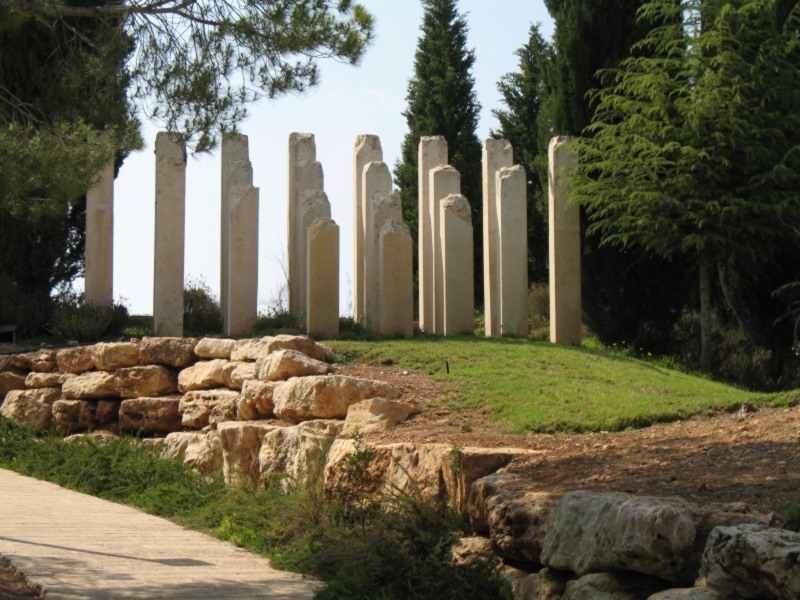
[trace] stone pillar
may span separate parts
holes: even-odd
[[[440,203],[450,195],[460,194],[460,173],[450,165],[444,165],[432,169],[430,173],[429,186],[430,198],[429,203],[430,209],[429,216],[431,229],[433,237],[432,244],[433,263],[432,284],[433,308],[431,322],[428,332],[438,335],[444,335],[444,294],[443,261],[441,239],[440,214]]]
[[[363,213],[364,200],[363,189],[363,176],[366,165],[372,162],[380,162],[384,159],[379,137],[374,135],[358,135],[354,151],[354,260],[353,283],[353,294],[354,316],[357,321],[363,322],[366,317],[364,313],[365,302],[365,278],[364,239],[366,235],[365,220]]]
[[[158,132],[155,144],[156,166],[154,297],[153,308],[153,332],[155,336],[183,337],[184,297],[185,198],[186,153],[184,145],[174,136],[165,132]]]
[[[297,261],[302,261],[306,266],[309,260],[307,256],[308,246],[309,227],[318,219],[331,219],[331,209],[329,201],[324,191],[318,190],[307,190],[301,193],[301,211],[298,217],[298,222],[302,232],[302,237],[298,237],[299,255],[295,257]],[[307,298],[311,296],[308,291],[311,278],[307,269],[303,269],[305,279],[296,283],[297,294],[303,294],[297,297],[306,299],[302,306],[298,306],[293,314],[301,319],[308,330],[308,311]]]
[[[308,229],[307,264],[308,281],[307,296],[307,328],[309,332],[335,338],[339,332],[339,226],[329,218],[322,217],[315,220]]]
[[[488,139],[484,141],[482,166],[483,172],[483,243],[485,332],[487,337],[501,335],[500,282],[500,266],[499,261],[501,240],[498,231],[498,219],[502,209],[498,202],[499,198],[496,193],[496,174],[501,168],[513,167],[513,147],[507,140]]]
[[[443,319],[442,334],[446,336],[472,332],[474,328],[474,274],[473,231],[470,206],[466,198],[459,194],[453,194],[440,201],[440,222],[443,275]]]
[[[300,318],[305,312],[305,298],[304,288],[306,277],[305,247],[306,243],[306,229],[302,224],[301,196],[304,191],[324,189],[322,165],[316,161],[315,139],[313,134],[301,133],[292,133],[289,138],[288,183],[288,222],[287,235],[288,257],[288,296],[290,312]]]
[[[500,317],[499,334],[511,334],[521,336],[527,336],[529,332],[528,321],[528,258],[527,235],[527,175],[524,168],[518,165],[513,167],[500,169],[496,174],[497,231],[496,235],[500,242],[498,249],[498,302],[495,306]]]
[[[422,137],[420,141],[418,159],[418,191],[419,195],[418,214],[418,234],[419,328],[432,334],[434,322],[434,293],[435,249],[439,243],[438,232],[433,232],[431,216],[434,211],[431,206],[430,185],[430,171],[439,166],[446,165],[448,161],[448,145],[444,137],[437,137]]]
[[[230,190],[242,187],[253,186],[253,171],[249,156],[248,136],[234,133],[227,133],[222,136],[221,151],[221,226],[220,283],[220,305],[224,321],[228,312],[229,268],[230,236],[229,219],[231,209]]]
[[[380,325],[379,332],[384,335],[401,335],[406,338],[413,337],[413,243],[409,227],[398,219],[389,219],[383,224],[379,239]]]
[[[402,211],[400,195],[395,191],[376,191],[373,195],[371,201],[371,208],[368,212],[371,217],[365,242],[365,250],[370,259],[368,263],[369,267],[366,273],[367,289],[366,326],[376,332],[383,333],[380,329],[382,301],[380,295],[380,237],[384,224],[388,220],[394,220],[402,222]]]
[[[101,171],[99,180],[87,193],[85,256],[85,299],[87,303],[99,305],[113,305],[113,211],[114,189],[114,163],[112,159]]]
[[[550,313],[551,342],[560,344],[581,345],[581,329],[582,319],[581,296],[581,251],[579,210],[577,206],[567,208],[568,194],[568,184],[565,169],[577,167],[579,158],[569,150],[573,137],[557,137],[552,139],[549,148],[549,259],[550,281]]]
[[[241,335],[251,333],[257,316],[259,225],[259,189],[251,186],[233,188],[228,190],[229,203],[228,268],[227,311],[224,316],[225,335]]]
[[[364,286],[363,303],[361,310],[364,324],[370,328],[378,322],[368,323],[371,317],[371,308],[377,287],[376,273],[377,255],[377,237],[382,226],[382,221],[378,226],[377,232],[371,233],[373,221],[372,215],[373,207],[373,199],[376,193],[390,193],[392,189],[392,177],[388,166],[382,162],[370,162],[364,168],[362,179],[362,228],[364,232],[364,241],[361,258],[364,277]]]

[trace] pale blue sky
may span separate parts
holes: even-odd
[[[393,168],[406,128],[403,112],[408,79],[411,75],[423,8],[417,0],[360,0],[376,17],[376,39],[359,69],[329,61],[320,63],[321,85],[303,96],[289,96],[253,107],[249,118],[240,128],[249,138],[255,186],[260,187],[259,299],[266,300],[283,277],[272,257],[283,254],[286,242],[287,142],[290,132],[308,132],[316,135],[317,157],[324,167],[325,187],[341,234],[340,267],[341,295],[340,312],[347,311],[347,280],[352,272],[352,150],[357,134],[375,134],[381,137],[385,162]],[[153,282],[154,180],[153,144],[157,130],[147,123],[143,130],[147,148],[127,158],[115,185],[114,296],[125,298],[133,314],[152,314]],[[552,35],[552,22],[541,0],[460,0],[460,11],[468,13],[470,47],[475,49],[477,59],[474,72],[478,97],[483,107],[478,135],[484,139],[497,124],[490,111],[500,106],[496,83],[502,75],[517,68],[515,50],[526,42],[530,24],[542,22],[545,38]],[[215,292],[219,291],[220,203],[220,167],[218,155],[206,155],[198,159],[190,159],[187,172],[185,275],[205,278]]]

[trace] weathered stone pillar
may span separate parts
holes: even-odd
[[[446,165],[448,161],[448,145],[444,137],[422,137],[420,141],[418,160],[418,190],[419,194],[418,217],[418,257],[419,271],[418,275],[419,287],[419,328],[429,333],[433,332],[434,316],[434,297],[435,249],[439,244],[438,232],[434,232],[432,228],[431,214],[439,210],[434,211],[431,206],[430,185],[430,171],[439,166]]]
[[[498,210],[497,237],[500,242],[498,249],[498,297],[499,305],[496,311],[500,313],[499,335],[510,334],[521,336],[527,336],[529,332],[528,321],[528,262],[527,235],[527,176],[524,168],[518,165],[508,168],[503,168],[496,172],[496,202]]]
[[[333,337],[339,334],[339,226],[329,218],[322,217],[315,220],[308,229],[307,264],[308,281],[307,296],[307,328],[309,332]]]
[[[363,186],[363,179],[365,166],[372,162],[380,162],[384,159],[379,137],[374,135],[358,135],[354,151],[354,253],[353,294],[354,316],[357,321],[363,322],[367,316],[363,312],[366,304],[365,297],[365,266],[364,239],[367,233],[364,225],[366,221],[363,212],[364,201]]]
[[[227,133],[222,136],[221,151],[221,225],[220,282],[220,305],[224,321],[228,312],[229,269],[230,236],[229,218],[231,210],[230,190],[242,187],[253,186],[253,171],[249,156],[248,136],[234,133]]]
[[[318,190],[307,190],[301,193],[301,211],[298,216],[298,220],[302,233],[298,238],[299,254],[296,259],[307,266],[309,259],[307,255],[308,251],[308,239],[310,226],[320,218],[331,219],[331,209],[329,201],[324,191]],[[302,298],[306,299],[302,306],[297,307],[293,314],[301,319],[308,329],[308,310],[307,299],[312,296],[308,293],[311,276],[305,267],[303,271],[305,279],[297,283],[295,288]]]
[[[100,305],[111,305],[113,301],[113,220],[114,182],[114,163],[112,159],[101,171],[99,181],[87,193],[85,259],[85,299],[88,303]]]
[[[580,345],[582,317],[581,298],[581,251],[579,210],[577,206],[567,208],[568,194],[568,185],[565,170],[578,166],[578,157],[570,151],[571,137],[557,137],[552,139],[549,148],[549,259],[550,281],[550,315],[551,343]]]
[[[382,333],[380,329],[382,301],[380,295],[380,237],[384,224],[388,220],[394,220],[402,222],[402,211],[400,195],[395,191],[380,190],[374,193],[371,199],[369,214],[371,218],[367,231],[365,246],[366,253],[370,258],[366,275],[367,286],[366,326],[378,333]]]
[[[373,319],[374,301],[378,283],[376,279],[377,267],[377,237],[383,224],[378,224],[378,232],[372,232],[373,222],[373,199],[376,193],[389,193],[392,189],[392,176],[387,164],[381,162],[371,162],[364,166],[362,181],[362,225],[364,236],[361,259],[363,263],[362,271],[364,275],[363,304],[360,311],[365,325],[371,329],[379,323]]]
[[[459,194],[452,194],[440,202],[440,222],[443,276],[443,319],[442,334],[445,336],[474,331],[474,274],[473,231],[470,206],[466,198]]]
[[[384,335],[402,335],[407,338],[413,337],[413,243],[409,227],[398,219],[391,219],[384,222],[379,238],[380,322],[379,332]]]
[[[233,188],[228,190],[229,204],[229,215],[228,219],[229,231],[227,311],[224,315],[225,335],[240,335],[252,332],[257,314],[258,280],[259,214],[259,189],[251,186]]]
[[[184,295],[185,198],[186,153],[184,145],[175,136],[165,132],[159,132],[156,137],[155,148],[156,161],[154,282],[153,331],[155,336],[183,337]]]
[[[301,195],[306,190],[324,190],[322,165],[316,161],[315,135],[304,133],[292,133],[289,138],[288,183],[288,224],[287,233],[289,290],[288,288],[289,309],[291,313],[299,317],[305,314],[306,297],[304,291],[306,276],[305,248],[306,244],[306,228],[302,223]]]
[[[438,335],[444,335],[444,288],[441,225],[440,227],[441,202],[450,195],[460,194],[460,173],[450,165],[443,165],[430,170],[429,188],[430,194],[429,207],[430,205],[429,217],[431,230],[434,237],[435,243],[432,242],[433,266],[432,282],[433,308],[429,332]]]
[[[513,167],[513,147],[507,140],[488,139],[484,141],[482,166],[483,170],[483,252],[485,333],[487,337],[501,335],[500,282],[500,266],[499,261],[501,240],[498,231],[498,220],[502,207],[498,205],[499,198],[496,193],[496,174],[501,168]]]

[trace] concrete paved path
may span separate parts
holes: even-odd
[[[49,600],[140,598],[145,599],[310,599],[317,584],[300,576],[272,569],[267,560],[200,533],[184,529],[166,520],[147,515],[133,508],[102,500],[0,469],[0,552],[33,581],[45,589]]]

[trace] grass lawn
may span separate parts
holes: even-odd
[[[639,359],[593,347],[591,343],[578,347],[557,346],[550,343],[516,339],[465,337],[448,338],[417,338],[410,340],[389,340],[377,342],[327,341],[344,363],[393,364],[427,373],[435,379],[452,383],[453,397],[451,401],[453,408],[485,408],[491,410],[491,418],[506,423],[508,433],[535,432],[615,430],[683,417],[718,409],[734,409],[750,398],[758,405],[771,402],[777,405],[790,404],[792,394],[763,394],[746,391],[670,368],[663,361]],[[445,361],[449,361],[450,371],[447,375]]]

